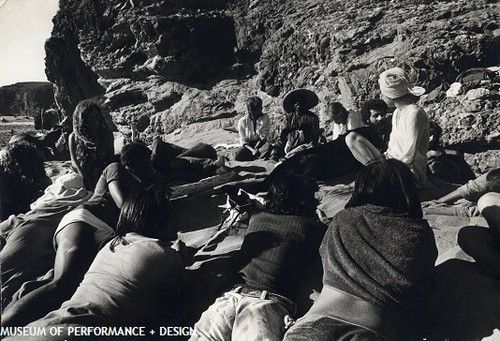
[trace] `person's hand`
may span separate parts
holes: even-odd
[[[443,202],[438,201],[438,199],[434,199],[434,200],[425,201],[421,203],[421,207],[423,208],[432,207],[439,207],[448,206],[448,204]]]
[[[255,149],[257,150],[255,150],[252,152],[253,156],[258,157],[256,158],[260,157],[261,154],[259,150]]]

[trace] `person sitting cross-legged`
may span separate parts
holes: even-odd
[[[270,127],[270,120],[268,115],[262,112],[262,101],[258,96],[253,96],[248,98],[246,102],[247,106],[247,114],[238,121],[238,126],[239,138],[241,147],[236,151],[234,157],[236,161],[251,161],[260,157],[264,157],[269,149],[270,145],[267,141]]]

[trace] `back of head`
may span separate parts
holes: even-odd
[[[310,217],[315,215],[316,208],[319,201],[315,198],[315,194],[318,190],[318,185],[314,179],[304,176],[292,174],[287,174],[273,179],[269,186],[266,205],[266,211],[277,214],[306,216]]]
[[[102,114],[102,108],[98,102],[91,100],[84,100],[79,102],[74,111],[73,116],[73,132],[82,140],[88,143],[93,143],[96,141],[92,141],[92,137],[102,138],[101,130],[109,129]]]
[[[168,226],[169,210],[169,200],[168,196],[165,192],[153,191],[147,191],[143,190],[130,194],[123,204],[117,226],[117,235],[122,237],[131,232],[137,233],[145,237],[154,238],[166,241],[175,240],[177,237],[176,230]]]
[[[380,89],[382,95],[393,100],[403,100],[410,102],[418,100],[418,96],[422,95],[425,91],[425,89],[421,87],[412,85],[408,75],[404,70],[398,67],[396,67],[383,71],[379,76],[378,81]]]
[[[27,183],[32,183],[47,176],[46,175],[44,165],[44,160],[43,156],[35,146],[25,141],[21,141],[13,144],[3,150],[0,159],[0,165],[6,173],[18,176],[23,181]]]
[[[489,186],[493,186],[493,189],[490,190],[494,191],[498,191],[498,189],[500,186],[500,168],[497,168],[492,170],[486,175],[486,179],[489,184]]]
[[[120,157],[121,164],[135,170],[152,167],[151,160],[151,151],[145,144],[138,142],[133,142],[128,144],[123,147],[121,152]]]
[[[340,124],[345,124],[347,121],[348,116],[348,112],[344,106],[339,102],[332,102],[328,104],[327,109],[327,113],[328,115],[335,123]]]
[[[395,213],[404,213],[413,218],[423,218],[420,201],[413,175],[408,167],[401,162],[395,159],[389,159],[387,160],[378,160],[369,164],[360,171],[355,183],[355,188],[350,200],[346,205],[346,208],[351,207],[362,206],[366,204],[371,204],[392,209]]]

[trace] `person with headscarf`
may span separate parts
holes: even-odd
[[[392,118],[392,128],[389,140],[388,148],[384,155],[388,158],[394,158],[406,164],[412,171],[416,179],[417,185],[422,186],[426,184],[427,154],[429,147],[429,140],[430,128],[428,114],[417,104],[418,98],[426,91],[421,87],[412,87],[411,83],[407,74],[400,68],[392,68],[381,73],[378,81],[381,93],[381,98],[387,103],[389,107],[395,107]]]
[[[387,150],[383,156],[363,136],[347,134],[346,141],[355,158],[364,165],[383,157],[396,159],[404,163],[412,170],[418,187],[424,187],[428,186],[426,175],[427,163],[427,153],[429,146],[429,119],[425,111],[416,103],[418,99],[426,90],[421,87],[413,87],[405,70],[395,67],[381,73],[378,80],[382,98],[389,107],[395,107],[392,117],[392,127]]]

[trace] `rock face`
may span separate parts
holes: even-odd
[[[11,85],[0,87],[0,116],[4,115],[13,116],[28,116],[33,117],[40,116],[40,113],[50,108],[54,105],[54,92],[52,84],[48,82],[23,82]]]
[[[487,67],[500,65],[500,43],[499,10],[495,0],[466,1],[403,0],[399,1],[345,0],[341,1],[311,0],[167,0],[163,1],[143,0],[61,0],[52,35],[46,45],[48,78],[57,86],[56,101],[66,115],[71,113],[79,100],[95,96],[104,96],[116,123],[123,132],[133,119],[145,114],[152,122],[144,134],[166,134],[193,126],[208,130],[217,127],[231,126],[244,111],[244,99],[250,95],[259,95],[264,101],[265,110],[270,113],[276,130],[281,118],[281,100],[286,92],[297,87],[306,87],[316,91],[323,103],[315,109],[321,115],[328,101],[340,101],[347,107],[357,110],[364,100],[378,96],[377,76],[384,69],[398,65],[407,70],[414,82],[437,95],[423,104],[431,116],[443,126],[443,143],[473,153],[498,148],[500,113],[497,103],[498,89],[494,82],[473,93],[446,99],[445,92],[461,72],[472,67]]]

